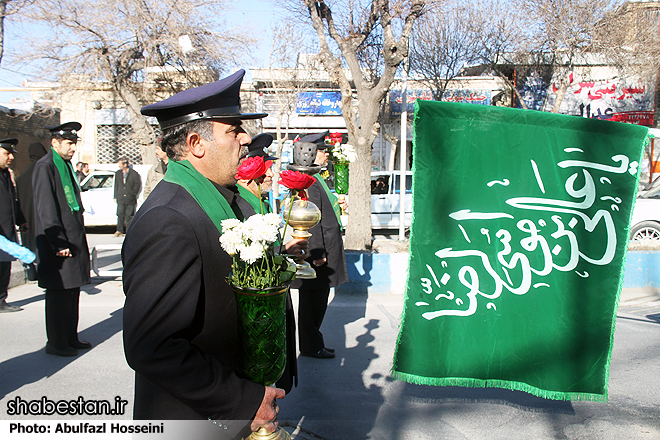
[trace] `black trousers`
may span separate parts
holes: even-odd
[[[330,287],[315,289],[309,289],[300,287],[299,292],[298,323],[299,339],[299,346],[301,354],[310,355],[315,354],[325,347],[322,333],[319,331],[326,312],[329,298]]]
[[[11,273],[11,268],[12,262],[10,261],[6,262],[2,261],[4,262],[0,262],[0,303],[6,301],[8,294],[8,286],[10,281]]]
[[[62,349],[78,341],[78,330],[80,288],[73,288],[64,290],[46,289],[45,298],[46,332],[49,345]]]
[[[125,234],[136,212],[136,204],[129,204],[117,203],[117,231]]]

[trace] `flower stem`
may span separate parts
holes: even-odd
[[[260,202],[260,206],[261,214],[262,216],[264,213],[264,211],[263,200],[260,185],[259,180],[254,181],[256,182],[258,190],[258,197]]]
[[[295,191],[291,189],[290,196],[290,204],[288,214],[286,219],[285,224],[284,230],[282,236],[282,242],[280,246],[279,254],[282,254],[282,248],[284,244],[285,237],[286,231],[289,221],[293,205],[293,203],[295,195],[297,195]]]

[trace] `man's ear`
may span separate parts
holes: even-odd
[[[59,143],[57,139],[53,138],[52,138],[50,142],[52,147],[56,148],[57,147],[59,146]]]
[[[187,139],[187,143],[188,149],[193,156],[197,158],[201,158],[205,155],[206,144],[203,138],[196,132],[188,133]]]

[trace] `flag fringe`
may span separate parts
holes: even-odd
[[[544,399],[570,401],[581,401],[608,402],[607,389],[604,394],[599,394],[580,392],[565,392],[546,390],[535,387],[525,383],[520,382],[492,379],[486,380],[470,378],[457,378],[453,377],[437,378],[414,375],[397,371],[392,371],[391,375],[395,379],[418,385],[441,386],[450,386],[472,388],[500,388],[515,391],[522,391]]]

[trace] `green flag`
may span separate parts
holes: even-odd
[[[636,193],[641,156],[648,129],[644,127],[526,110],[417,100],[415,112],[413,158],[413,217],[405,304],[393,365],[393,376],[413,383],[448,386],[497,387],[524,391],[549,399],[605,401],[617,303],[622,283],[631,213]]]

